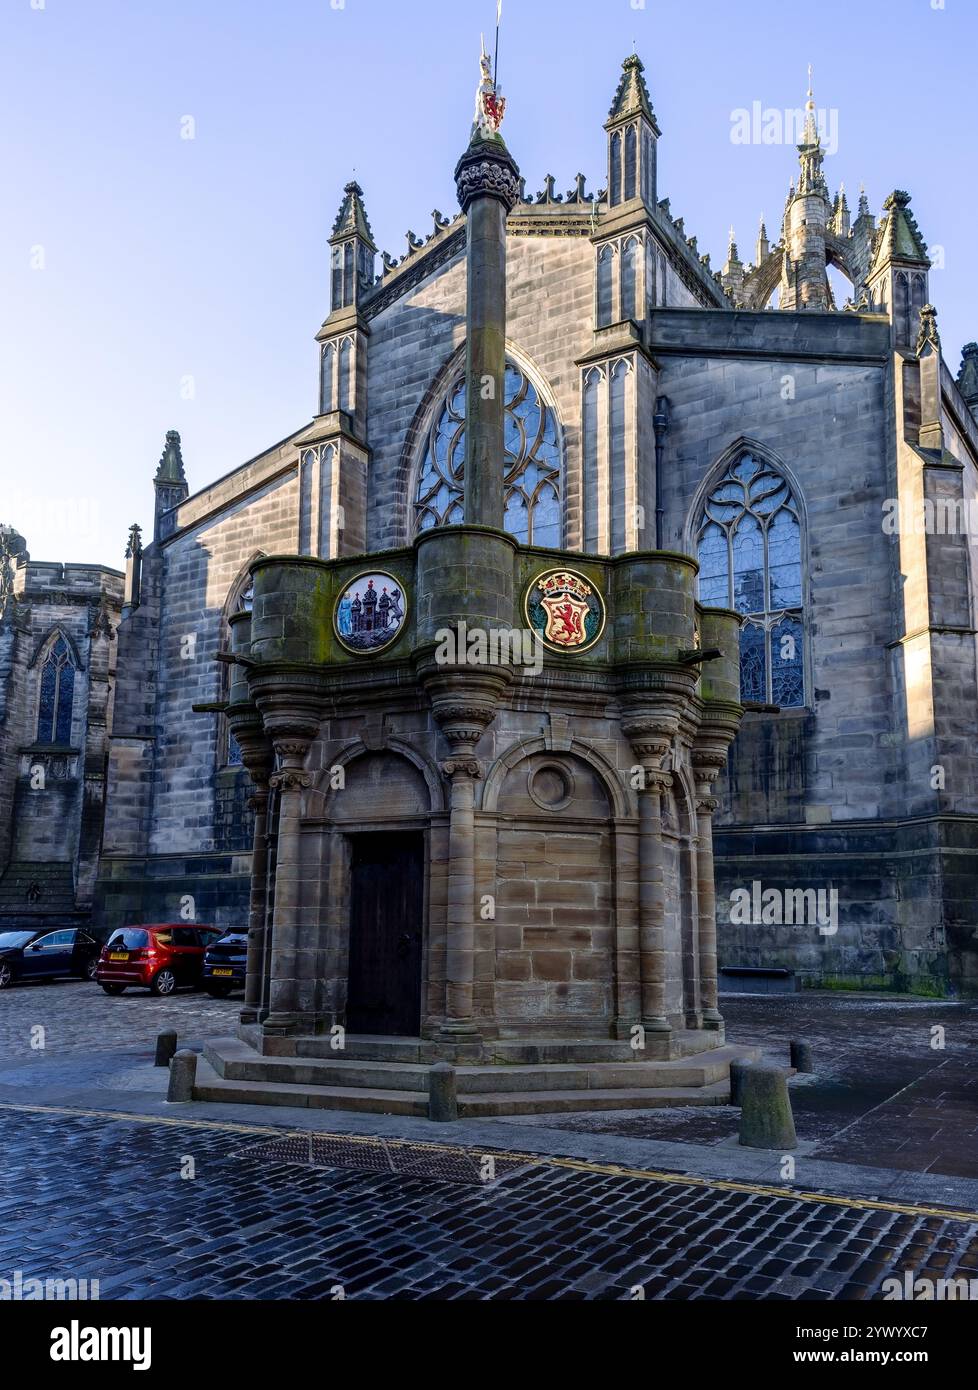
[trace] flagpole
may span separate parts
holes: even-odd
[[[502,4],[502,0],[498,0],[497,7],[497,18],[495,44],[495,51],[493,77],[494,89],[498,84],[498,65],[499,43],[499,36]]]

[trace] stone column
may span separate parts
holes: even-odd
[[[647,1031],[670,1033],[667,1015],[666,992],[665,909],[665,879],[663,858],[661,800],[672,784],[671,774],[645,765],[645,786],[639,795],[639,944],[642,1022]]]
[[[483,774],[477,759],[463,758],[447,760],[442,766],[442,772],[451,779],[446,951],[446,990],[445,1019],[440,1032],[451,1037],[463,1037],[478,1033],[473,1011],[475,939],[475,837],[474,825],[475,782]]]
[[[723,1020],[718,1008],[718,980],[715,875],[713,850],[712,817],[720,803],[712,794],[713,786],[726,760],[725,753],[719,751],[711,755],[703,752],[694,753],[693,766],[696,785],[696,809],[699,844],[697,850],[698,950],[702,1016],[704,1029],[723,1030]]]
[[[263,1033],[282,1034],[300,1032],[309,1010],[304,1010],[300,996],[299,963],[302,867],[300,837],[303,792],[313,785],[313,776],[303,768],[311,740],[294,738],[274,741],[280,769],[269,778],[269,786],[279,791],[278,839],[272,920],[271,973],[269,996],[270,1013],[263,1023]]]
[[[247,968],[244,1003],[240,1015],[241,1024],[257,1023],[262,1001],[262,992],[267,903],[266,898],[266,883],[268,863],[268,806],[269,800],[268,771],[262,775],[252,770],[252,776],[256,784],[248,803],[254,813],[252,864],[248,931]]]
[[[506,219],[519,198],[519,170],[501,137],[485,139],[476,135],[459,161],[455,173],[459,202],[467,217],[467,301],[465,483],[465,523],[502,529],[504,513],[503,480],[505,397],[506,281]]]

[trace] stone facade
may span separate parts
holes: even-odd
[[[683,588],[689,649],[707,649],[693,575],[707,525],[711,500],[742,461],[781,483],[798,540],[798,582],[788,601],[750,597],[750,568],[732,571],[733,606],[765,644],[758,692],[744,690],[744,720],[716,789],[717,925],[721,966],[788,965],[808,983],[975,992],[977,879],[975,534],[886,529],[887,508],[978,501],[978,351],[967,352],[958,382],[943,361],[929,293],[929,259],[905,192],[892,193],[878,222],[863,195],[856,218],[825,183],[817,131],[807,130],[778,241],[759,236],[756,266],[741,264],[735,244],[717,273],[656,188],[659,130],[637,58],[628,60],[607,122],[608,166],[601,192],[519,189],[505,219],[505,359],[551,416],[560,472],[558,561],[592,572],[606,598],[610,633],[625,620],[614,599],[624,569],[649,555],[649,584]],[[302,767],[282,766],[313,781],[287,793],[303,850],[295,888],[317,1021],[342,1008],[347,825],[376,825],[378,816],[428,837],[425,1025],[444,1017],[442,952],[452,885],[438,876],[450,848],[452,801],[468,803],[477,861],[496,884],[496,920],[473,925],[474,996],[503,1028],[520,1018],[614,1031],[629,1016],[630,955],[640,803],[627,783],[636,750],[625,729],[617,656],[609,646],[575,658],[572,671],[506,681],[473,757],[483,773],[470,785],[439,770],[453,758],[418,666],[417,604],[433,542],[417,532],[419,479],[439,436],[447,396],[466,369],[469,212],[443,218],[374,276],[376,252],[360,188],[349,185],[332,233],[331,311],[319,332],[319,409],[311,424],[190,497],[178,448],[169,443],[156,480],[157,515],[122,622],[100,902],[107,923],[172,916],[189,896],[199,919],[235,926],[257,911],[251,852],[267,809],[259,788],[257,824],[248,771],[229,756],[232,691],[257,708],[229,654],[262,661],[311,603],[320,628],[300,639],[345,670],[322,594],[373,566],[398,574],[413,602],[398,656],[359,663],[377,674],[325,694],[314,681]],[[697,682],[691,683],[667,743],[684,771],[680,801],[671,783],[659,808],[670,930],[669,1011],[673,1020],[698,1013],[690,895],[699,879],[696,770]],[[733,895],[758,883],[766,890],[837,892],[836,930],[735,917]],[[560,816],[580,824],[554,833],[528,789],[535,763],[555,760],[575,788]],[[505,617],[518,625],[527,573],[520,558],[510,561]],[[832,265],[852,280],[852,301],[837,308],[826,273]],[[325,786],[335,765],[350,772],[342,797]],[[274,556],[307,557],[295,570],[269,568]],[[254,581],[254,618],[243,605]],[[798,651],[779,655],[786,633]]]
[[[98,868],[116,665],[116,630],[120,619],[123,575],[95,565],[32,562],[24,538],[7,526],[0,529],[0,928],[51,922],[69,925],[89,923]]]

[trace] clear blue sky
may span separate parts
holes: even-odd
[[[316,409],[316,332],[327,310],[327,239],[345,184],[355,166],[379,247],[401,255],[406,229],[428,233],[432,208],[455,212],[452,170],[470,129],[480,30],[494,26],[495,0],[90,0],[0,0],[0,138],[6,193],[0,227],[0,518],[24,531],[34,558],[121,564],[128,525],[152,525],[152,478],[167,428],[179,428],[192,491],[299,427]],[[816,104],[838,112],[839,150],[826,164],[831,187],[844,179],[852,205],[864,180],[874,213],[893,187],[908,189],[925,240],[944,248],[945,268],[931,274],[945,354],[956,372],[962,343],[978,336],[978,295],[975,291],[974,60],[978,45],[978,4],[973,0],[744,0],[521,0],[505,0],[499,77],[509,102],[505,134],[533,191],[551,171],[563,192],[581,169],[594,190],[604,182],[605,120],[624,56],[638,46],[661,127],[659,191],[719,266],[732,222],[746,261],[762,209],[774,241],[796,155],[792,146],[732,144],[731,113],[754,102],[781,110],[804,104],[807,63],[814,63]],[[180,139],[184,116],[195,119],[196,139]],[[180,394],[186,377],[193,377],[194,399]]]

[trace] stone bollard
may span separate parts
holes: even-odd
[[[774,1066],[755,1064],[744,1069],[741,1088],[741,1111],[739,1141],[741,1145],[763,1149],[782,1151],[795,1149],[797,1141],[787,1084],[787,1077],[782,1069]]]
[[[155,1066],[160,1067],[168,1066],[177,1049],[178,1036],[176,1030],[165,1030],[157,1036],[155,1058]]]
[[[183,1050],[176,1053],[171,1060],[167,1098],[167,1102],[192,1102],[198,1058],[195,1052],[188,1050]]]
[[[814,1069],[811,1044],[799,1041],[790,1041],[790,1064],[798,1073],[813,1073]]]
[[[735,1061],[730,1064],[730,1104],[734,1106],[740,1106],[742,1093],[744,1075],[747,1069],[755,1064],[749,1059]]]
[[[458,1119],[458,1112],[455,1068],[447,1062],[438,1062],[431,1066],[429,1073],[429,1096],[428,1119],[438,1122],[450,1122]]]

